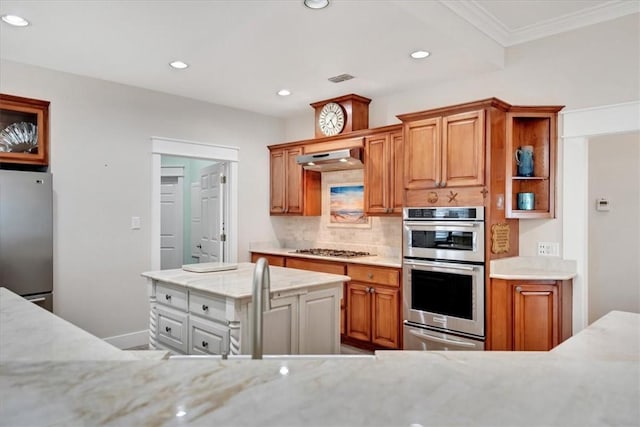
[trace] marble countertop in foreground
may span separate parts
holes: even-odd
[[[577,269],[576,262],[572,260],[566,260],[556,257],[534,256],[520,256],[500,259],[490,261],[490,277],[495,278],[511,280],[566,280],[575,277]]]
[[[75,361],[114,360],[138,360],[134,356],[115,347],[57,316],[26,300],[5,288],[0,286],[0,364],[9,361]]]
[[[447,352],[379,351],[374,358],[327,359],[205,360],[82,360],[77,357],[66,360],[22,359],[17,352],[7,354],[0,362],[0,425],[108,425],[299,426],[440,426],[444,425],[517,426],[584,426],[588,425],[635,426],[640,425],[640,314],[612,312],[550,352]],[[10,342],[2,335],[2,347],[15,345],[14,339],[32,343],[31,350],[20,343],[22,352],[37,352],[37,343],[12,334]],[[1,299],[12,304],[32,304],[25,301],[5,300],[3,291]],[[64,335],[59,335],[60,347],[65,343]]]
[[[357,264],[363,264],[377,266],[399,268],[403,267],[401,258],[396,258],[380,256],[339,257],[311,255],[312,254],[295,253],[296,249],[290,248],[266,247],[261,247],[259,248],[253,248],[250,252],[276,255],[294,257],[313,259],[328,261]]]
[[[242,298],[251,297],[253,276],[255,264],[249,263],[239,263],[237,269],[231,270],[207,273],[197,273],[185,271],[181,269],[162,270],[142,273],[144,277],[181,286],[192,289],[234,298]],[[288,268],[269,266],[272,293],[299,289],[349,281],[350,277],[346,276]]]

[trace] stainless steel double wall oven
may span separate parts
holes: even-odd
[[[485,236],[484,207],[410,207],[403,210],[403,278],[404,350],[483,350],[485,334],[484,298],[485,257]]]

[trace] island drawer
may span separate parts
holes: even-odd
[[[214,323],[193,318],[190,318],[189,323],[190,339],[189,354],[229,354],[230,333],[229,328]]]
[[[177,287],[163,282],[156,282],[156,300],[158,303],[173,307],[180,310],[187,311],[187,293],[186,289]]]
[[[186,354],[187,349],[187,314],[159,306],[157,308],[157,326],[158,324],[157,337],[158,341],[174,348]]]
[[[225,312],[226,302],[226,298],[210,295],[200,294],[191,290],[189,293],[189,312],[207,318],[216,320],[222,322],[226,322]]]
[[[347,274],[354,281],[364,282],[399,287],[400,282],[400,274],[398,270],[393,268],[375,267],[367,265],[361,265],[349,264],[347,270]]]

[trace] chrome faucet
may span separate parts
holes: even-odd
[[[262,359],[263,347],[263,312],[271,310],[270,291],[270,275],[268,262],[266,258],[262,257],[257,260],[254,271],[253,282],[253,299],[252,340],[252,359]]]

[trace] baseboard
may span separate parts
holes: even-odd
[[[112,345],[118,348],[123,349],[128,349],[143,346],[149,343],[149,330],[141,330],[143,331],[134,332],[126,334],[110,337],[104,338],[103,340]]]

